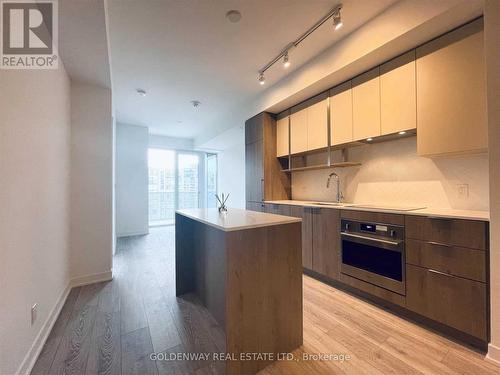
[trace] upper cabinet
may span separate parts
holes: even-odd
[[[290,150],[291,154],[295,154],[307,151],[324,148],[328,146],[328,113],[327,109],[328,93],[323,93],[304,102],[291,109],[290,122]]]
[[[307,109],[300,107],[295,107],[291,109],[290,122],[290,152],[293,154],[307,151]]]
[[[417,49],[417,134],[418,154],[425,156],[448,155],[470,152],[483,152],[487,150],[487,131],[483,43],[483,20],[479,19],[422,46]]]
[[[381,135],[380,112],[380,86],[379,67],[377,67],[357,77],[352,80],[353,119],[353,140],[361,140]]]
[[[384,64],[380,68],[381,132],[382,135],[390,134],[415,129],[417,125],[416,106],[416,78],[415,55],[415,50],[411,51]]]
[[[287,156],[289,153],[289,114],[283,115],[278,117],[276,125],[277,137],[276,136],[277,146],[277,157]]]
[[[338,145],[348,143],[353,141],[353,116],[352,112],[353,108],[352,96],[351,81],[349,81],[330,90],[330,118],[331,124],[330,139],[331,145]]]
[[[307,108],[307,150],[313,150],[328,147],[328,103],[327,105],[328,97],[328,92],[327,92],[311,99],[311,103]]]

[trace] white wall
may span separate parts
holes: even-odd
[[[246,208],[245,191],[245,136],[244,125],[239,125],[229,129],[202,145],[202,149],[208,152],[215,152],[218,156],[218,185],[217,189],[219,193],[229,193],[228,207],[239,208]]]
[[[115,189],[116,205],[116,233],[117,237],[124,236],[146,234],[149,232],[148,225],[148,147],[149,139],[148,128],[144,127],[118,123],[116,127],[116,185]]]
[[[111,103],[111,90],[105,88],[72,82],[71,87],[71,240],[72,257],[71,262],[72,277],[82,280],[92,275],[110,275],[112,266],[113,229],[112,225],[113,219],[112,205],[113,199],[113,180],[112,176],[113,150],[113,125]]]
[[[188,138],[180,138],[157,135],[151,134],[149,138],[149,147],[154,148],[168,149],[175,150],[193,150],[193,140]]]
[[[327,190],[326,183],[329,174],[334,171],[341,177],[346,202],[381,204],[396,206],[418,206],[422,205],[426,207],[483,210],[489,210],[488,155],[484,154],[449,158],[427,158],[416,156],[416,136],[399,140],[350,148],[349,153],[349,161],[359,161],[363,165],[359,167],[339,168],[332,170],[320,170],[296,173],[292,177],[292,198],[300,200],[318,200],[331,201],[335,199],[335,183]],[[458,195],[458,184],[469,184],[469,198],[463,198]],[[339,160],[340,153],[334,156]]]
[[[491,341],[488,353],[488,357],[500,364],[500,246],[500,149],[499,145],[500,141],[500,24],[500,2],[496,0],[486,0],[485,5],[485,49],[487,96],[487,107],[489,134],[490,192],[490,287],[491,309]]]
[[[0,374],[14,374],[25,358],[30,359],[29,353],[36,340],[45,333],[43,329],[51,311],[66,289],[70,277],[69,266],[70,250],[68,241],[69,237],[70,142],[70,81],[61,62],[58,70],[52,71],[29,70],[19,71],[0,70],[0,259]],[[38,302],[38,318],[34,325],[30,327],[30,307]]]

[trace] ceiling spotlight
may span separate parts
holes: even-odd
[[[343,25],[343,24],[340,11],[339,9],[337,13],[333,15],[333,21],[334,29],[336,30],[340,29]]]
[[[406,134],[406,131],[401,131],[397,134],[402,135]]]
[[[237,10],[231,10],[226,13],[226,17],[230,23],[237,23],[241,20],[242,16],[240,12]]]
[[[284,68],[288,68],[291,64],[289,60],[289,58],[288,51],[284,54],[283,59],[283,64]]]
[[[265,83],[265,78],[263,73],[262,71],[259,75],[258,82],[259,80],[260,85],[264,85]]]
[[[136,93],[141,96],[144,97],[147,95],[146,91],[143,89],[136,89]]]
[[[366,141],[370,142],[373,141],[373,138],[369,137],[371,138],[367,138]]]
[[[196,108],[200,106],[201,104],[201,102],[197,100],[192,100],[191,103],[193,106],[194,107]]]

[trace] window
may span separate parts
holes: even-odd
[[[217,154],[207,154],[206,159],[206,207],[213,208],[217,207],[215,194],[217,194]]]

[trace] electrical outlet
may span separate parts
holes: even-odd
[[[37,318],[37,313],[38,305],[36,302],[31,308],[31,325],[32,327],[35,323]]]
[[[458,197],[462,199],[467,199],[469,196],[469,185],[467,184],[459,184],[458,183],[457,188]]]

